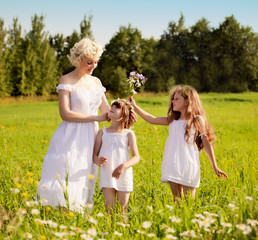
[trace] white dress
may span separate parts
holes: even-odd
[[[72,211],[83,212],[86,206],[92,206],[92,197],[94,193],[94,187],[97,171],[97,166],[93,164],[92,157],[95,136],[98,130],[98,122],[91,122],[83,123],[62,121],[52,137],[46,154],[44,160],[39,184],[37,188],[39,194],[42,201],[42,205],[51,205],[54,207],[60,206],[59,205],[68,207],[68,201],[66,196],[68,196],[69,202],[69,207]],[[56,89],[57,91],[62,90],[68,90],[70,93],[70,107],[72,111],[90,115],[98,115],[98,110],[102,102],[102,97],[106,89],[102,86],[97,88],[87,90],[87,89],[78,88],[68,84],[59,84]]]
[[[129,192],[133,191],[133,174],[132,167],[127,168],[122,174],[119,179],[115,179],[112,175],[113,171],[121,164],[130,159],[128,140],[128,133],[130,132],[135,133],[129,129],[124,129],[122,133],[108,133],[104,127],[102,138],[102,145],[100,150],[99,157],[103,157],[107,158],[108,163],[99,168],[99,189],[106,188],[113,188],[119,191],[124,191]]]
[[[200,181],[200,170],[199,153],[198,148],[194,140],[195,127],[190,128],[190,137],[187,144],[185,137],[185,129],[187,121],[185,120],[175,120],[169,124],[169,135],[166,142],[161,170],[161,181],[166,183],[171,182],[181,184],[185,186],[194,187],[199,187]]]

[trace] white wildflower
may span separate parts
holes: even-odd
[[[177,240],[177,237],[174,236],[170,234],[168,236],[167,234],[165,238],[168,239]]]
[[[92,228],[88,229],[87,233],[92,236],[97,236],[97,232],[95,228],[91,227]]]
[[[32,209],[31,212],[32,215],[38,215],[40,213],[38,209]]]
[[[36,201],[26,201],[25,203],[27,207],[29,207],[38,206],[38,202]]]
[[[28,239],[32,239],[33,238],[32,234],[31,234],[27,232],[24,234],[24,238]]]
[[[11,188],[10,190],[11,192],[16,194],[20,192],[20,189],[16,188]]]
[[[90,216],[89,215],[88,220],[89,222],[94,224],[97,225],[97,220]]]
[[[26,214],[26,210],[24,209],[19,209],[16,214],[19,216],[24,216],[22,215]]]
[[[98,213],[97,213],[96,217],[104,217],[104,214],[100,212]]]
[[[253,227],[256,227],[254,226],[258,225],[258,221],[257,220],[247,219],[247,223]]]
[[[153,233],[150,233],[146,235],[149,237],[153,237],[157,236]]]
[[[227,205],[231,208],[232,212],[233,211],[237,209],[239,209],[233,204],[231,203]]]
[[[147,209],[151,212],[153,212],[153,207],[151,206],[147,206]]]
[[[246,196],[245,199],[252,201],[254,199],[250,196]]]
[[[206,217],[201,214],[195,214],[195,217],[202,219],[206,219],[204,218]]]
[[[53,234],[57,237],[62,238],[67,235],[69,235],[69,233],[65,232],[53,232]]]
[[[150,221],[146,221],[142,223],[142,227],[146,229],[150,228],[152,224]]]
[[[182,233],[180,233],[180,236],[184,236],[193,237],[197,237],[195,234],[194,230],[189,230],[191,231],[186,231]]]
[[[145,231],[139,230],[138,228],[137,233],[142,234],[146,234]]]
[[[63,230],[63,229],[67,229],[67,226],[63,225],[60,225],[59,228]]]
[[[177,216],[170,216],[169,218],[172,222],[177,223],[181,222],[181,219],[176,217]]]
[[[114,235],[119,236],[123,236],[123,234],[116,231],[115,230]]]
[[[89,235],[83,234],[79,236],[81,237],[80,238],[89,240],[93,240],[93,238]]]
[[[237,228],[242,231],[244,235],[249,235],[247,234],[251,233],[252,229],[249,225],[242,224],[239,224],[235,226],[237,227]]]
[[[173,210],[174,207],[170,205],[166,205],[166,206],[169,210]]]
[[[227,223],[221,222],[221,225],[226,228],[228,228],[232,227],[232,224],[231,223]]]
[[[169,228],[165,231],[168,233],[175,233],[175,230],[171,228]]]

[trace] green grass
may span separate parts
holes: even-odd
[[[257,220],[257,153],[258,93],[228,94],[201,94],[202,102],[206,111],[208,119],[214,128],[217,138],[214,148],[217,162],[219,167],[228,174],[229,180],[216,178],[208,159],[203,151],[200,156],[201,166],[201,184],[197,191],[195,199],[179,202],[174,202],[168,185],[160,182],[160,171],[164,147],[168,132],[168,127],[151,125],[139,118],[134,125],[139,150],[141,157],[139,164],[134,167],[134,190],[130,197],[128,213],[130,226],[121,226],[122,217],[119,213],[115,213],[112,220],[105,215],[104,201],[101,192],[96,188],[94,208],[90,214],[92,218],[97,220],[97,225],[81,214],[66,213],[49,207],[34,206],[28,208],[26,201],[35,200],[37,180],[39,181],[43,158],[47,151],[48,145],[51,137],[61,121],[58,111],[58,102],[52,102],[0,105],[0,239],[23,239],[26,233],[30,233],[34,239],[59,239],[55,233],[67,233],[62,239],[80,239],[87,236],[88,229],[96,229],[97,235],[92,239],[169,239],[169,234],[180,239],[186,239],[181,234],[188,230],[194,230],[197,239],[257,239],[257,221],[252,227],[249,220]],[[168,96],[149,96],[145,99],[140,95],[135,99],[142,108],[156,116],[166,116],[168,103]],[[217,214],[212,223],[206,230],[192,220],[197,218],[196,214],[207,216],[207,212]],[[47,224],[35,222],[35,219],[50,220],[57,223],[57,227]],[[238,228],[239,224],[245,224],[241,227],[251,228],[251,232],[246,235]],[[149,220],[152,225],[147,229],[143,228],[142,223]],[[31,209],[39,209],[39,215],[31,215]],[[173,222],[170,216],[175,216],[181,220],[179,223]],[[231,223],[231,227],[222,227],[222,222]],[[174,229],[175,233],[167,233],[168,228]],[[19,189],[19,193],[13,193],[10,189]],[[105,217],[98,217],[97,213],[103,213]],[[107,126],[107,123],[100,123],[100,127]],[[25,214],[21,214],[21,209],[27,210]],[[145,234],[138,233],[137,230],[145,231]],[[119,238],[116,231],[124,235]],[[235,209],[231,208],[229,204],[234,204]],[[66,225],[64,229],[59,225]],[[108,231],[108,235],[101,234]],[[173,206],[170,210],[167,205]]]

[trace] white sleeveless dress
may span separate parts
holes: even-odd
[[[190,137],[187,144],[185,137],[185,129],[187,121],[185,120],[175,120],[169,124],[169,135],[166,142],[161,170],[161,181],[166,183],[171,182],[181,184],[185,186],[194,187],[199,187],[200,181],[200,172],[199,151],[194,139],[195,128],[193,126],[190,130]]]
[[[112,177],[113,171],[121,164],[130,159],[128,140],[128,133],[130,132],[135,133],[129,129],[124,129],[122,133],[108,133],[104,127],[102,138],[102,145],[100,150],[99,157],[103,157],[107,158],[108,163],[99,168],[99,189],[106,188],[113,188],[119,191],[124,191],[129,192],[133,191],[133,174],[132,167],[126,169],[122,174],[118,180]]]
[[[37,188],[41,200],[44,199],[48,202],[42,203],[44,205],[52,205],[53,207],[62,206],[68,207],[68,199],[69,199],[69,207],[72,211],[83,212],[86,207],[92,205],[92,197],[94,193],[94,187],[97,171],[97,166],[93,164],[92,157],[95,136],[98,130],[98,122],[93,122],[83,123],[62,121],[52,137],[46,154],[44,160],[39,184]],[[62,90],[66,90],[70,92],[70,107],[72,111],[90,115],[98,115],[98,110],[102,102],[102,97],[105,91],[104,87],[100,87],[88,90],[75,87],[68,84],[59,84],[56,89],[57,91]],[[65,198],[65,194],[69,198]]]

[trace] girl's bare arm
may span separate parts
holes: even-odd
[[[135,101],[131,96],[129,100],[134,108],[134,111],[138,114],[146,121],[152,124],[161,125],[168,125],[169,123],[168,118],[166,117],[156,117],[145,111],[138,106],[136,105]]]

